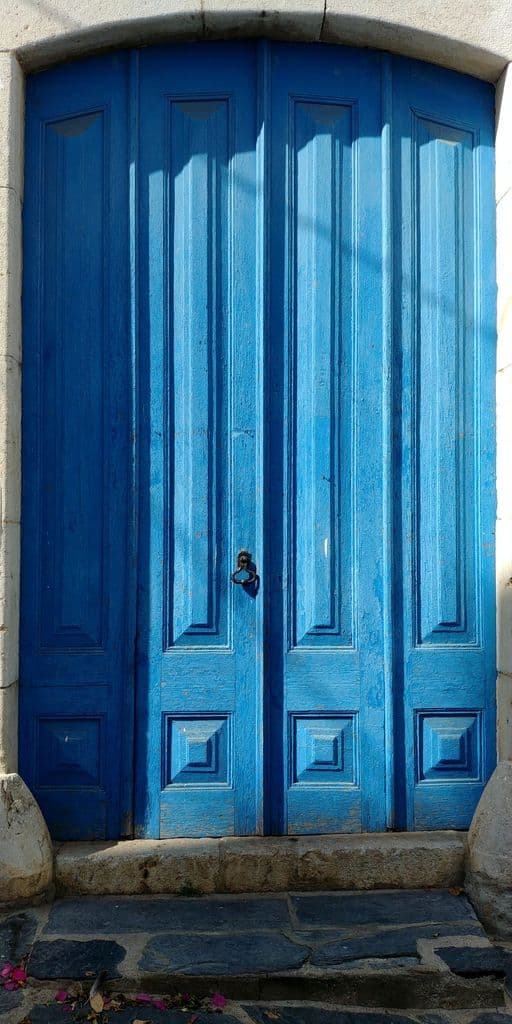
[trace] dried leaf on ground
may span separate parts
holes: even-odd
[[[89,1000],[91,1008],[95,1013],[99,1013],[103,1010],[104,1006],[104,999],[100,992],[95,991],[91,996]]]

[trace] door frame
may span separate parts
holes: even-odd
[[[20,210],[15,198],[21,194],[22,168],[19,149],[11,143],[9,158],[9,180],[12,184],[14,199],[7,212],[10,230],[3,246],[4,258],[13,269],[12,288],[13,301],[6,307],[8,332],[15,352],[20,340],[19,306],[20,282],[18,254],[20,249]],[[3,694],[3,720],[0,764],[8,771],[17,769],[16,745],[17,689],[7,683]],[[10,129],[6,134],[10,141],[18,137],[22,114],[22,91],[23,77],[15,56],[9,56],[8,78],[11,101],[3,120]],[[8,596],[15,613],[6,646],[10,665],[15,667],[17,662],[16,600],[18,551],[17,544],[17,530],[9,530],[10,546],[5,555],[11,568]],[[65,32],[45,44],[43,34],[37,50],[27,57],[23,56],[24,65],[33,70],[54,60],[77,55]],[[510,691],[510,679],[504,674],[498,681],[498,706],[502,708],[499,733],[500,742],[499,755],[506,758],[512,749],[512,739],[505,712]],[[13,381],[5,408],[5,415],[10,437],[17,438],[19,451],[19,379]],[[507,523],[503,521],[500,529],[503,568],[499,573],[499,601],[501,615],[507,608],[505,588],[509,576],[505,564],[511,538]],[[16,468],[18,455],[13,450],[8,463],[9,485],[7,511],[10,502],[19,503],[19,489],[16,485]],[[506,177],[505,141],[497,147],[498,169],[501,182],[501,197],[504,193]],[[460,54],[454,58],[454,65],[465,72],[475,70],[474,57],[461,49]],[[88,30],[84,30],[78,44],[83,53],[93,51],[98,46]],[[121,18],[118,22],[124,40],[133,40],[132,31],[139,33],[140,26],[133,30],[131,24]],[[502,632],[499,663],[505,667],[510,654],[507,639]],[[509,95],[504,96],[502,87],[500,110],[503,124],[509,108]],[[500,278],[505,289],[505,279],[511,273],[503,260],[500,266]],[[502,390],[506,387],[507,379],[503,357],[499,371]],[[506,415],[506,391],[499,408],[502,418]],[[497,59],[492,61],[493,75]],[[163,23],[160,30],[169,32]],[[436,57],[434,45],[431,56]],[[498,206],[499,222],[501,214]]]

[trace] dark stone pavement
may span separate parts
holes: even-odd
[[[104,970],[109,990],[160,993],[188,991],[201,996],[219,990],[231,1000],[223,1016],[197,1011],[187,1017],[182,1010],[124,1009],[111,1014],[112,1024],[130,1024],[135,1019],[188,1024],[189,1017],[197,1017],[196,1024],[244,1022],[248,1024],[335,1024],[411,1024],[512,1024],[505,1011],[505,988],[512,983],[512,955],[490,942],[465,896],[441,890],[419,890],[255,896],[162,897],[113,897],[58,900],[53,904],[5,914],[0,920],[0,963],[26,961],[29,981],[26,989],[9,993],[0,988],[0,1018],[12,1024],[28,1019],[34,1024],[58,1024],[70,1019],[61,1006],[52,1003],[56,989],[80,982],[87,987]]]
[[[152,1024],[187,1024],[192,1018],[195,1024],[510,1024],[512,1017],[503,1011],[480,1013],[474,1011],[470,1013],[421,1014],[417,1013],[410,1014],[390,1011],[353,1010],[301,1003],[296,1005],[278,1003],[257,1005],[246,1003],[231,1006],[222,1014],[197,1011],[184,1013],[180,1010],[138,1010],[133,1007],[119,1011],[111,1015],[112,1024],[133,1024],[134,1020],[142,1018],[150,1020]],[[29,1020],[33,1024],[69,1024],[70,1017],[58,1007],[40,1005],[32,1007]]]

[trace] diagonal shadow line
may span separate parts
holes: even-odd
[[[55,2],[50,3],[45,0],[23,0],[25,5],[33,7],[39,13],[44,12],[53,21],[67,28],[82,28],[83,26],[81,22],[58,10],[56,6]]]

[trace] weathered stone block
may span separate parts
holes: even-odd
[[[53,851],[47,828],[38,805],[19,775],[14,774],[0,775],[0,903],[28,899],[45,892],[52,883],[53,875]]]
[[[505,937],[512,935],[512,761],[500,761],[486,787],[475,812],[468,838],[468,868],[466,882],[466,889],[484,925],[492,932]]]
[[[218,839],[195,840],[140,840],[105,843],[67,843],[60,848],[56,860],[56,888],[59,895],[98,894],[130,894],[169,893],[191,895],[214,892],[218,888],[219,874]]]

